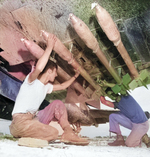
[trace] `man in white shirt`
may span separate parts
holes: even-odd
[[[42,102],[45,98],[46,94],[50,93],[53,91],[61,90],[65,89],[70,86],[75,79],[79,76],[79,71],[69,80],[61,84],[53,85],[52,83],[57,75],[57,65],[53,62],[49,60],[50,55],[57,40],[55,36],[44,31],[42,31],[42,35],[44,39],[47,43],[47,47],[43,55],[39,59],[36,64],[33,70],[28,74],[23,83],[16,99],[14,108],[12,114],[13,119],[10,126],[10,130],[11,134],[15,137],[29,137],[41,139],[45,140],[50,141],[56,140],[58,136],[58,130],[52,126],[48,125],[52,120],[57,120],[60,125],[64,131],[64,132],[61,138],[61,142],[68,143],[78,145],[86,145],[89,143],[86,139],[78,137],[73,131],[68,121],[67,112],[64,104],[60,100],[56,100],[51,103],[41,111],[37,112]],[[25,45],[30,41],[24,39],[23,41]],[[29,45],[32,46],[34,45]]]

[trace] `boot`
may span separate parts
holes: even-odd
[[[112,143],[108,143],[109,146],[125,146],[125,142],[123,136],[121,135],[117,135],[117,139],[113,142]]]
[[[81,138],[73,132],[72,128],[69,126],[70,127],[66,127],[64,130],[64,133],[62,134],[61,139],[60,141],[66,144],[80,145],[85,146],[83,145],[88,145],[89,143],[89,141],[87,139],[83,138]]]
[[[142,138],[142,142],[146,144],[147,148],[149,148],[150,146],[150,139],[146,133]]]

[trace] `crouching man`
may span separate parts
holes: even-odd
[[[40,139],[49,141],[53,141],[57,139],[58,135],[58,130],[48,124],[53,120],[57,120],[60,125],[64,131],[64,132],[61,138],[62,142],[71,144],[80,145],[86,145],[90,143],[86,139],[78,137],[73,131],[68,121],[67,113],[65,105],[59,100],[55,100],[42,110],[38,112],[39,107],[45,98],[46,94],[50,93],[53,91],[61,90],[65,89],[72,84],[72,83],[78,76],[80,72],[76,72],[75,76],[74,76],[69,80],[61,84],[54,85],[52,84],[54,80],[57,75],[57,65],[53,62],[49,60],[50,55],[57,39],[52,33],[47,36],[47,32],[42,31],[42,35],[47,43],[47,47],[42,56],[38,60],[33,70],[28,74],[23,83],[17,96],[12,114],[13,119],[10,126],[10,130],[11,134],[15,137],[28,137]],[[25,43],[26,41],[24,38],[23,42]],[[35,49],[37,48],[32,48]]]
[[[122,96],[120,101],[118,102],[113,102],[106,100],[102,95],[100,99],[103,104],[116,109],[116,108],[120,110],[119,113],[114,113],[110,114],[109,119],[110,132],[112,132],[116,134],[117,135],[117,139],[112,143],[108,143],[108,145],[113,146],[118,146],[122,145],[123,146],[125,145],[129,147],[134,147],[139,146],[141,145],[142,137],[147,133],[149,128],[149,124],[148,119],[146,115],[140,106],[136,101],[131,95],[126,95],[128,96]],[[125,142],[124,139],[121,133],[120,126],[118,125],[120,125],[131,130],[131,132],[129,136],[127,138]]]

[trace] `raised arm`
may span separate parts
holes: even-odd
[[[63,90],[70,86],[75,80],[79,75],[79,71],[76,71],[76,74],[71,78],[67,81],[63,82],[65,83],[53,85],[53,91]]]
[[[115,108],[114,107],[114,103],[110,101],[106,100],[104,96],[101,96],[100,99],[103,104],[109,107]]]
[[[47,31],[46,34],[43,30],[42,32],[43,39],[44,38],[47,42],[47,47],[46,49],[41,57],[42,58],[39,58],[36,65],[34,69],[30,74],[28,80],[30,82],[34,81],[39,75],[43,70],[45,67],[48,61],[50,55],[55,44],[56,40],[56,39],[55,35],[51,34],[50,33],[47,37]],[[23,41],[26,42],[26,40]]]

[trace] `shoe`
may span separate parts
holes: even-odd
[[[64,130],[64,132],[61,137],[60,141],[66,144],[80,145],[84,146],[89,144],[89,141],[88,140],[84,138],[80,138],[77,134],[74,133],[72,129],[69,128],[69,129]]]
[[[117,139],[113,142],[112,143],[108,143],[109,146],[125,146],[125,142],[123,136],[121,135],[117,135]]]
[[[76,135],[76,134],[72,132],[73,133],[69,133],[65,134],[65,132],[62,136],[60,141],[66,144],[75,145],[80,145],[84,146],[89,144],[89,141],[87,139],[78,137],[78,135]]]
[[[150,142],[146,144],[147,148],[150,148]]]
[[[150,136],[149,138],[147,134],[145,134],[142,138],[142,142],[146,144],[147,148],[150,148]]]

